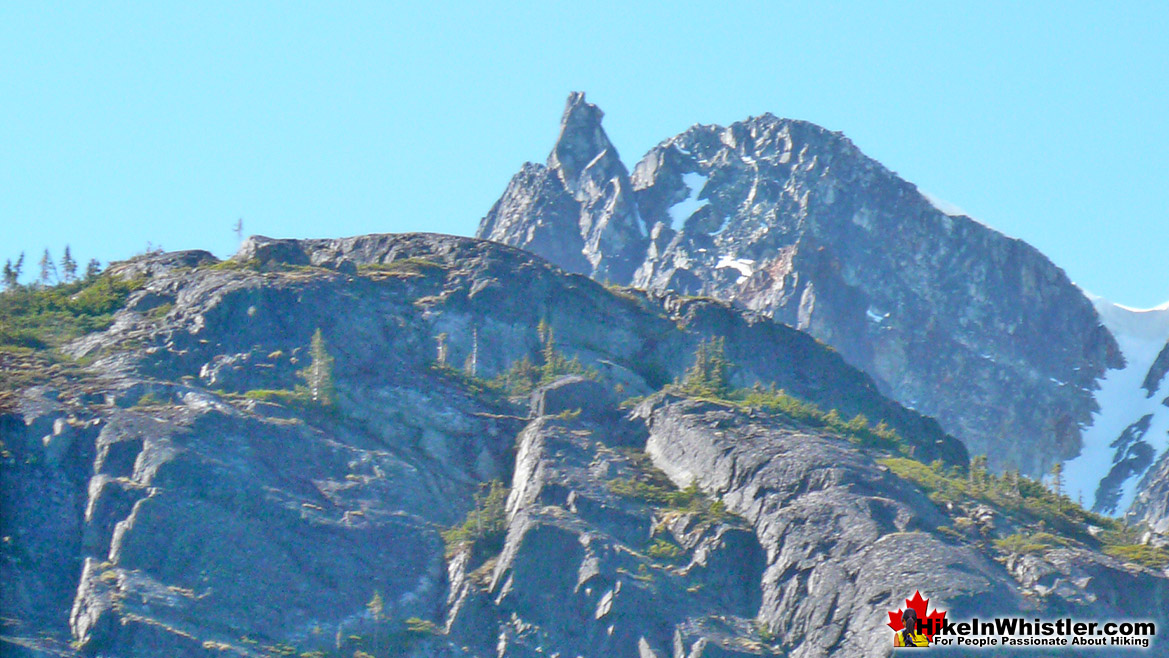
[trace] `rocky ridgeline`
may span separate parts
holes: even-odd
[[[967,452],[935,422],[882,397],[874,381],[808,335],[713,300],[606,287],[515,249],[484,241],[433,235],[379,235],[341,240],[249,240],[234,259],[221,262],[202,252],[151,255],[111,267],[111,275],[139,282],[106,330],[72,340],[60,349],[77,360],[69,369],[33,367],[3,399],[0,483],[4,528],[0,565],[3,655],[190,656],[389,656],[621,656],[880,655],[888,651],[887,613],[919,587],[953,615],[1011,612],[1145,617],[1165,609],[1165,576],[1102,554],[1089,537],[1054,551],[1015,553],[991,541],[1017,529],[1000,514],[968,503],[936,502],[884,464],[895,456],[965,468]],[[811,402],[768,412],[744,402],[654,392],[685,375],[699,350],[717,338],[723,343],[733,387],[766,399]],[[555,357],[582,373],[512,397],[488,383],[528,362],[544,368]],[[333,404],[313,402],[297,373],[319,360],[312,347],[318,329],[331,361]]]
[[[860,152],[847,138],[812,124],[764,115],[726,126],[696,126],[654,147],[628,175],[600,125],[602,113],[580,94],[570,95],[558,140],[546,165],[526,164],[482,222],[477,236],[530,250],[573,272],[650,290],[714,296],[804,330],[838,350],[848,362],[872,376],[883,393],[938,420],[976,454],[987,454],[993,467],[1042,475],[1053,463],[1079,453],[1082,426],[1090,422],[1097,377],[1123,363],[1116,344],[1081,291],[1037,250],[966,217],[940,211],[914,186]]]

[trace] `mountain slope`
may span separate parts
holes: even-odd
[[[930,420],[882,397],[871,380],[805,334],[717,302],[604,287],[518,250],[483,241],[432,235],[380,235],[338,240],[249,240],[234,260],[220,262],[202,253],[155,254],[111,268],[107,276],[134,283],[105,328],[59,344],[77,360],[44,367],[49,351],[14,351],[0,415],[0,487],[5,537],[0,555],[4,655],[191,656],[474,656],[819,655],[866,656],[889,651],[885,620],[908,586],[927,588],[957,616],[994,612],[1132,616],[1169,594],[1160,572],[1103,553],[1115,547],[1092,537],[1080,512],[1055,513],[1051,495],[1033,483],[997,500],[976,467],[967,480],[965,449]],[[720,343],[731,363],[730,391],[653,391],[685,377],[698,352]],[[313,403],[301,377],[328,369],[312,346],[318,329],[331,362],[332,404]],[[1040,521],[1065,544],[1023,554],[995,540],[1034,530]]]
[[[1084,434],[1084,447],[1080,455],[1064,466],[1069,490],[1083,497],[1093,508],[1113,514],[1128,511],[1141,488],[1152,485],[1156,478],[1143,482],[1142,478],[1159,458],[1163,458],[1169,445],[1169,385],[1165,380],[1165,365],[1169,360],[1169,305],[1149,310],[1133,310],[1096,298],[1094,303],[1105,325],[1116,338],[1125,361],[1123,368],[1108,371],[1102,380],[1096,398],[1100,407]]]

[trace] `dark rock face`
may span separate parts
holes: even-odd
[[[882,392],[935,418],[976,453],[987,453],[993,466],[1040,474],[1056,460],[1078,454],[1081,425],[1091,421],[1093,383],[1107,368],[1121,365],[1118,349],[1084,296],[1057,267],[1029,245],[1004,236],[964,216],[951,216],[934,207],[917,189],[860,152],[848,139],[812,124],[765,115],[727,126],[696,126],[654,148],[638,163],[628,181],[649,239],[638,243],[631,228],[619,249],[606,251],[604,241],[553,243],[558,220],[564,227],[585,226],[571,213],[544,212],[525,215],[523,208],[550,207],[552,200],[543,186],[521,187],[519,176],[481,225],[478,235],[535,251],[576,272],[580,255],[590,262],[610,261],[604,274],[595,268],[587,274],[658,291],[710,295],[760,312],[821,339],[875,379]],[[589,111],[589,121],[565,122],[554,155],[564,148],[576,152],[581,144],[608,144],[599,127],[600,111]],[[576,198],[601,202],[584,187],[576,187]],[[566,117],[582,99],[574,93]],[[606,165],[606,173],[620,174],[617,165]],[[628,279],[613,275],[633,271]]]
[[[1144,380],[1142,386],[1148,393],[1151,396],[1158,391],[1167,373],[1169,373],[1169,343],[1167,343],[1164,348],[1160,351]]]
[[[1125,429],[1111,445],[1116,451],[1112,467],[1102,480],[1095,494],[1095,508],[1116,511],[1121,491],[1120,486],[1126,479],[1145,473],[1156,457],[1156,449],[1144,439],[1153,417],[1150,413]]]

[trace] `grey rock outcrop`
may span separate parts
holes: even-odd
[[[1018,585],[1038,567],[1013,574],[984,545],[943,535],[946,512],[875,460],[897,453],[960,468],[968,463],[963,446],[935,422],[882,396],[873,380],[808,335],[717,301],[605,287],[515,248],[480,240],[419,234],[302,241],[251,238],[229,262],[155,254],[117,267],[142,281],[106,330],[79,338],[63,349],[79,360],[68,369],[46,369],[44,383],[8,391],[0,418],[1,589],[6,625],[0,637],[4,653],[136,657],[221,655],[538,656],[870,655],[889,651],[884,619],[909,582],[932,591],[956,613],[1073,610],[1094,595],[1107,613],[1130,614],[1130,599],[1163,600],[1163,577],[1093,556],[1088,591],[1073,568],[1057,594]],[[846,420],[860,414],[900,435],[896,446],[871,445],[841,435],[827,423],[655,392],[690,368],[699,343],[721,338],[734,385],[772,396],[771,385]],[[590,375],[544,381],[528,397],[501,395],[490,380],[554,348]],[[480,527],[484,486],[497,479],[510,487],[497,545],[464,542],[443,529]],[[308,345],[319,328],[331,358],[335,403],[324,407],[296,388],[313,358]],[[648,395],[632,415],[621,403]],[[1129,599],[1110,592],[1111,582],[1131,589]]]

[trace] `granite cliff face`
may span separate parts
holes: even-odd
[[[1099,553],[1085,534],[1072,562],[1032,555],[1022,571],[980,531],[954,533],[975,508],[933,502],[915,482],[894,475],[882,460],[910,457],[965,468],[967,452],[936,423],[883,397],[871,379],[805,334],[717,302],[604,287],[517,250],[484,241],[429,235],[384,235],[321,241],[251,239],[231,262],[197,252],[153,255],[115,266],[108,275],[136,282],[109,329],[70,341],[61,349],[78,360],[44,367],[46,355],[3,356],[11,381],[0,417],[4,654],[120,656],[296,655],[537,656],[873,655],[889,649],[885,620],[910,582],[959,615],[1014,611],[1148,616],[1135,601],[1165,601],[1166,577]],[[684,375],[701,343],[722,339],[734,385],[767,398],[772,385],[845,419],[863,415],[900,436],[890,443],[861,425],[829,422],[799,406],[788,411],[654,391]],[[575,359],[587,376],[565,376],[517,398],[485,382],[553,349]],[[319,329],[331,360],[336,403],[324,406],[295,391],[298,371],[315,362],[313,335]],[[510,491],[492,515],[485,491]],[[1094,564],[1091,580],[1076,574]],[[1000,518],[1000,535],[1015,527]]]
[[[847,138],[812,124],[765,115],[726,126],[696,126],[661,143],[642,158],[626,181],[617,166],[607,166],[611,188],[632,187],[637,208],[622,215],[641,218],[615,226],[623,249],[607,253],[580,238],[556,243],[558,232],[577,235],[578,215],[552,203],[560,189],[557,185],[529,186],[524,177],[546,169],[529,164],[483,220],[477,236],[532,250],[571,270],[651,290],[713,296],[803,330],[837,349],[848,362],[871,375],[883,393],[936,419],[975,454],[987,454],[992,467],[1039,474],[1081,452],[1081,430],[1093,422],[1099,378],[1127,362],[1089,300],[1062,271],[1031,246],[1001,234],[965,216],[943,211],[918,189],[858,150]],[[591,153],[613,154],[599,122],[564,121],[560,142],[593,144]],[[600,120],[600,112],[574,93],[564,116]],[[609,259],[603,272],[591,264]]]

